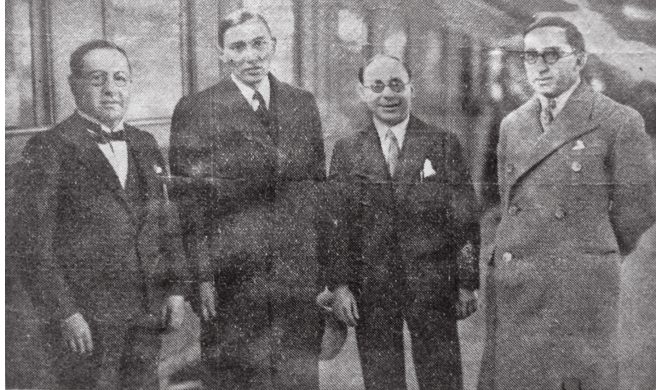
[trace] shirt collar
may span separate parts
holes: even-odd
[[[255,89],[247,85],[240,80],[233,74],[231,74],[231,78],[247,101],[252,105]],[[258,85],[257,89],[263,97],[268,109],[270,106],[270,83],[268,75]]]
[[[83,118],[95,124],[99,125],[104,132],[110,133],[114,131],[119,131],[124,130],[124,119],[120,119],[122,120],[112,129],[110,128],[93,117],[85,113],[78,108],[77,111],[78,115],[79,115]]]
[[[378,133],[381,142],[385,140],[387,136],[388,129],[391,129],[393,133],[397,139],[399,148],[402,148],[403,146],[405,136],[407,127],[409,122],[409,114],[404,120],[396,125],[390,127],[390,126],[384,123],[375,117],[373,119],[374,125]]]
[[[580,85],[581,81],[580,75],[574,84],[567,90],[558,96],[553,98],[556,102],[556,107],[552,110],[552,114],[554,118],[562,109],[565,105],[569,98],[579,85]],[[548,104],[548,98],[538,93],[538,98],[540,101],[542,107],[546,107]]]

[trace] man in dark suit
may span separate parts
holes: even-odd
[[[473,187],[455,135],[428,125],[409,113],[413,91],[409,71],[398,58],[387,56],[376,56],[360,72],[359,94],[373,116],[370,126],[336,143],[330,168],[335,232],[331,248],[334,258],[327,276],[335,295],[333,311],[337,317],[356,329],[366,389],[405,389],[403,322],[408,324],[418,382],[421,389],[460,389],[462,385],[460,353],[456,320],[471,314],[476,308],[475,291],[478,287],[478,227]]]
[[[125,50],[110,42],[96,39],[81,46],[71,54],[70,84],[77,106],[76,112],[53,128],[30,138],[24,151],[24,165],[18,179],[16,191],[20,217],[10,245],[38,306],[47,318],[48,347],[58,382],[54,387],[77,389],[158,388],[156,364],[159,347],[159,335],[166,323],[173,328],[182,322],[184,311],[183,287],[185,263],[181,242],[167,213],[161,176],[166,166],[153,136],[123,123],[130,97],[131,71]]]
[[[183,211],[186,246],[189,257],[195,266],[200,288],[197,295],[202,323],[202,358],[208,372],[205,381],[208,388],[239,389],[318,389],[318,360],[321,326],[315,299],[320,290],[315,209],[317,202],[317,183],[325,178],[323,142],[319,114],[314,97],[309,93],[277,80],[269,71],[276,42],[263,16],[239,9],[219,23],[220,59],[231,69],[231,75],[208,89],[182,99],[177,105],[172,122],[170,162],[172,173],[180,184],[174,191]]]
[[[524,33],[524,58],[527,76],[537,95],[502,120],[498,150],[499,184],[502,203],[502,218],[496,233],[494,256],[491,260],[488,335],[480,389],[584,389],[607,390],[619,388],[616,340],[621,258],[631,252],[642,234],[656,220],[656,210],[653,200],[653,159],[643,120],[637,112],[594,91],[581,80],[580,73],[586,62],[585,42],[576,26],[562,18],[550,17],[536,21]]]

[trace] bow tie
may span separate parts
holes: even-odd
[[[125,134],[125,130],[120,130],[108,132],[102,130],[99,125],[93,124],[91,126],[87,126],[87,128],[94,139],[97,143],[102,144],[106,144],[110,142],[121,141],[126,141]]]

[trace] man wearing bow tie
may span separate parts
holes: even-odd
[[[507,116],[501,124],[498,151],[499,182],[502,218],[496,233],[494,257],[490,260],[490,291],[488,295],[488,335],[480,389],[585,389],[608,390],[619,388],[616,338],[622,257],[633,251],[641,235],[656,219],[656,209],[652,199],[653,158],[642,118],[636,111],[613,101],[592,89],[580,76],[586,61],[585,42],[576,25],[558,17],[546,17],[529,26],[524,33],[524,59],[527,77],[536,93],[535,97]]]
[[[198,277],[197,308],[202,320],[201,349],[208,375],[204,379],[206,387],[214,389],[318,389],[318,358],[321,338],[320,316],[314,299],[319,293],[318,235],[316,230],[317,184],[325,178],[324,150],[319,114],[313,95],[280,81],[268,71],[277,45],[268,24],[261,15],[244,10],[237,10],[219,23],[220,58],[230,71],[230,75],[212,87],[184,98],[178,103],[172,120],[170,163],[176,186],[175,194],[183,209],[186,246]]]
[[[156,364],[159,347],[159,336],[163,328],[180,326],[184,313],[183,284],[186,280],[184,257],[173,214],[168,212],[161,175],[166,167],[154,137],[123,122],[130,101],[131,71],[126,51],[110,42],[97,39],[84,44],[74,51],[70,59],[70,84],[77,108],[75,113],[54,127],[31,138],[24,150],[25,163],[17,184],[17,196],[21,205],[18,241],[25,277],[38,305],[47,316],[48,349],[51,353],[58,388],[77,389],[158,388]]]
[[[478,227],[474,191],[456,136],[427,124],[410,114],[413,87],[408,69],[398,58],[382,55],[374,58],[359,71],[359,93],[372,118],[369,126],[336,143],[331,163],[329,181],[331,185],[334,215],[331,251],[334,257],[326,277],[335,295],[333,310],[337,318],[355,327],[366,390],[406,389],[403,335],[403,321],[408,326],[419,389],[462,389],[462,379],[456,319],[466,317],[476,310],[475,291],[478,287]]]

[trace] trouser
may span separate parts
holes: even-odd
[[[159,389],[159,384],[157,373],[157,363],[161,342],[160,335],[161,329],[144,326],[128,326],[120,324],[101,324],[93,321],[89,321],[94,350],[89,354],[79,355],[68,350],[63,341],[59,323],[50,325],[50,348],[58,389]]]
[[[369,301],[365,299],[360,300],[359,310],[360,320],[355,329],[361,359],[365,388],[369,390],[404,390],[408,388],[406,384],[404,348],[403,339],[403,320],[407,323],[410,335],[412,352],[419,389],[462,390],[462,376],[460,350],[458,342],[457,321],[454,315],[448,315],[441,311],[428,307],[421,309],[413,305],[403,305],[393,302]]]

